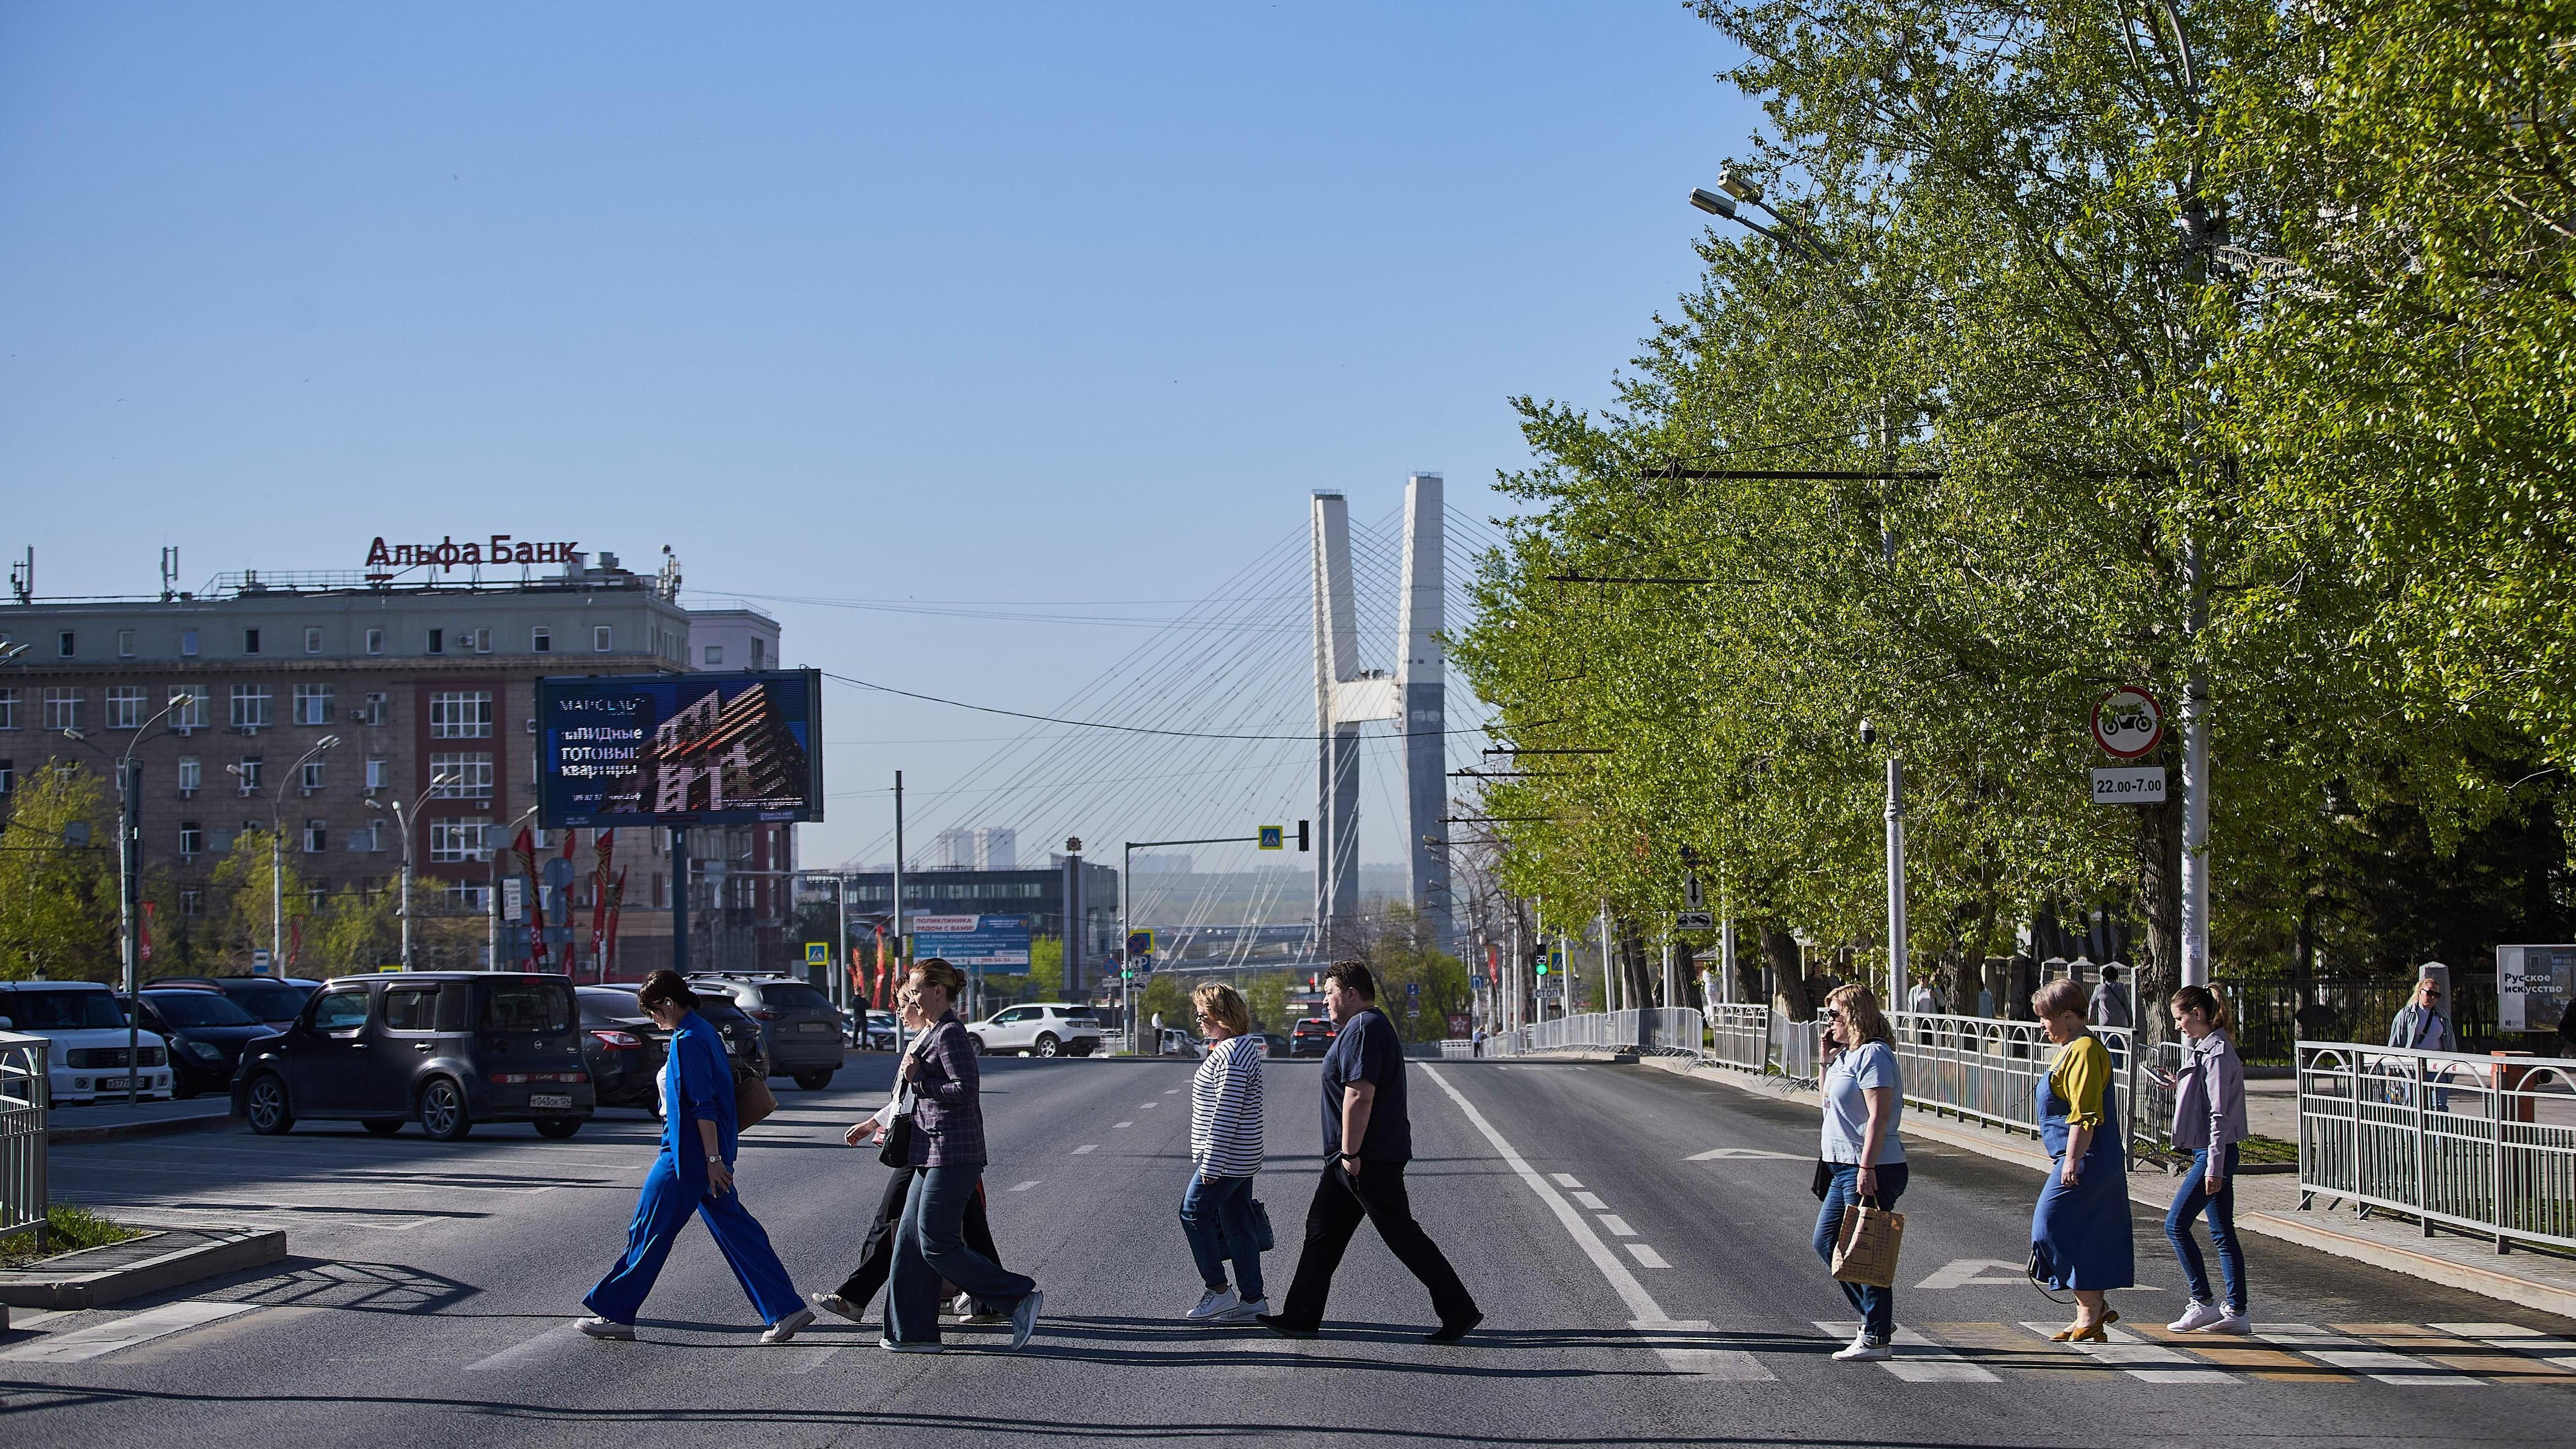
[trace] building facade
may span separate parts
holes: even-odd
[[[498,851],[526,828],[540,853],[561,854],[564,836],[535,830],[535,682],[544,675],[623,674],[776,666],[778,625],[745,606],[716,610],[703,643],[698,615],[680,603],[676,562],[647,575],[567,549],[554,576],[456,580],[455,573],[223,575],[206,594],[0,606],[0,648],[26,646],[0,666],[0,802],[49,762],[77,763],[112,779],[116,759],[140,762],[144,888],[157,907],[153,975],[248,969],[244,943],[202,941],[194,929],[222,906],[218,872],[246,832],[276,830],[311,910],[346,887],[368,897],[397,888],[409,836],[417,966],[487,965]],[[785,964],[786,880],[766,873],[794,869],[792,830],[774,825],[694,830],[693,854],[727,864],[695,883],[692,964]],[[666,831],[576,832],[571,935],[585,976],[601,966],[588,947],[601,834],[627,880],[617,914],[621,977],[670,962],[671,874]],[[293,963],[304,974],[371,969],[379,962],[305,958]]]

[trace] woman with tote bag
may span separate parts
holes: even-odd
[[[1819,1088],[1824,1110],[1816,1189],[1822,1203],[1814,1231],[1814,1249],[1834,1271],[1845,1297],[1864,1319],[1851,1344],[1831,1356],[1839,1362],[1878,1361],[1893,1357],[1894,1312],[1891,1280],[1896,1234],[1901,1234],[1902,1220],[1890,1212],[1906,1185],[1908,1169],[1899,1133],[1903,1091],[1890,1030],[1873,992],[1857,984],[1834,989],[1820,1013],[1825,1064]]]

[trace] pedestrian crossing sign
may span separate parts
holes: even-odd
[[[805,947],[806,965],[827,968],[830,964],[830,945],[825,942],[806,942]]]
[[[1278,851],[1284,849],[1285,827],[1278,825],[1265,825],[1258,827],[1257,848],[1266,851]]]

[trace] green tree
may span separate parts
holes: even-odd
[[[306,922],[304,944],[307,971],[316,974],[336,972],[360,973],[399,959],[399,921],[394,894],[388,890],[369,894],[345,885],[329,897],[324,909]]]
[[[121,963],[117,926],[114,808],[104,781],[80,765],[56,762],[29,771],[10,800],[12,808],[5,830],[0,830],[0,979],[116,979]]]
[[[1256,977],[1244,982],[1243,992],[1255,1030],[1285,1033],[1294,1022],[1288,1007],[1288,996],[1296,981],[1293,975],[1283,972]]]
[[[1037,1000],[1060,1000],[1064,987],[1064,958],[1062,938],[1057,936],[1037,936],[1031,942],[1028,978]]]
[[[272,849],[272,833],[254,828],[243,829],[210,877],[210,891],[214,904],[202,937],[215,955],[242,971],[250,970],[252,951],[270,949],[289,934],[284,923],[310,914],[305,882],[292,852]]]

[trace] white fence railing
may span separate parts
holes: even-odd
[[[2522,1059],[2304,1041],[2296,1043],[2300,1120],[2299,1160],[2302,1208],[2321,1196],[2415,1216],[2427,1237],[2443,1226],[2491,1237],[2501,1253],[2515,1240],[2576,1250],[2576,1067],[2550,1059]]]
[[[35,1226],[41,1247],[48,1202],[47,1164],[48,1062],[49,1039],[0,1031],[0,1236]]]

